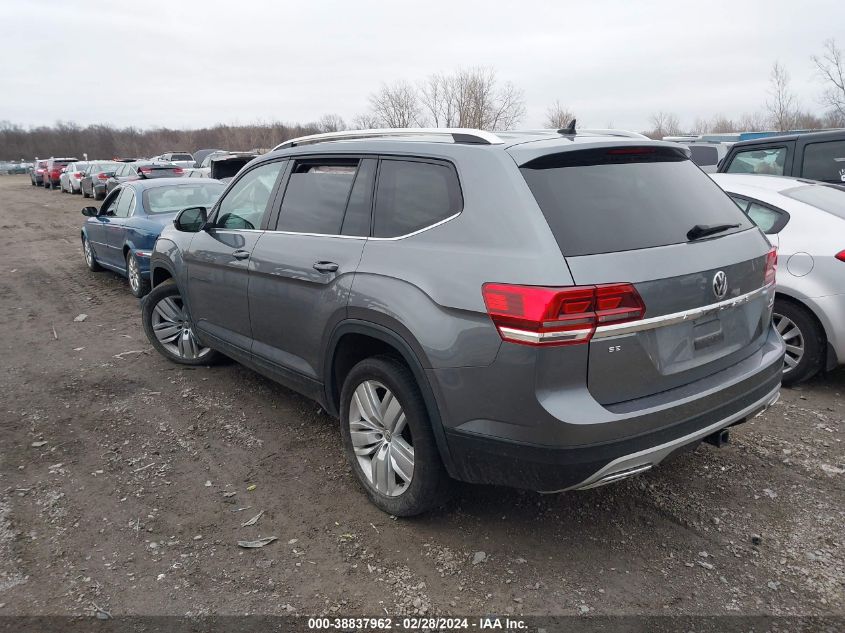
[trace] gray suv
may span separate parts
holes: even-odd
[[[728,427],[748,420],[778,399],[784,344],[771,325],[776,256],[765,236],[690,159],[687,148],[626,133],[569,130],[495,134],[473,130],[394,130],[336,133],[293,139],[242,168],[213,208],[186,208],[159,238],[151,258],[152,291],[143,303],[143,324],[151,342],[168,360],[202,366],[224,354],[314,399],[340,421],[343,444],[352,469],[375,505],[394,516],[419,514],[444,500],[451,479],[549,492],[593,487],[640,473],[701,440],[723,441]]]

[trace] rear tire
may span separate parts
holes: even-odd
[[[199,343],[194,334],[189,316],[182,301],[179,287],[170,280],[155,287],[147,296],[143,302],[142,321],[144,329],[149,341],[160,354],[172,362],[179,364],[195,366],[214,364],[221,357],[218,352]]]
[[[787,347],[782,381],[785,386],[791,386],[810,379],[823,368],[826,346],[826,336],[810,311],[805,307],[792,301],[776,297],[773,313],[773,321],[776,328],[783,338]]]
[[[148,294],[150,290],[150,282],[142,277],[137,259],[131,251],[127,253],[126,262],[127,277],[129,281],[130,292],[137,298],[141,298]]]
[[[395,516],[411,516],[421,514],[448,500],[451,482],[442,463],[422,394],[409,368],[391,356],[379,356],[361,361],[351,369],[343,385],[340,398],[341,433],[347,458],[357,478],[372,503],[385,512]]]
[[[86,199],[90,196],[85,192],[84,188],[80,187],[80,193],[82,194],[83,198],[87,198]]]

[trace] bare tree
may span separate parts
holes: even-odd
[[[355,130],[363,130],[379,128],[381,124],[380,120],[373,114],[366,113],[357,115],[351,120],[350,129]]]
[[[769,92],[770,98],[765,104],[770,117],[771,125],[779,131],[789,130],[794,126],[797,108],[794,95],[790,89],[790,78],[788,72],[777,60],[773,65],[770,77],[770,87]]]
[[[562,105],[558,99],[555,103],[548,108],[546,114],[545,127],[553,129],[561,129],[567,127],[571,121],[576,119],[575,113],[567,107]]]
[[[759,112],[745,113],[740,117],[737,123],[737,131],[762,131],[767,129],[767,119],[765,113],[757,111]]]
[[[828,39],[824,44],[822,56],[813,56],[812,59],[816,66],[818,73],[827,86],[822,96],[823,103],[838,115],[837,119],[845,122],[845,56],[842,50],[838,48],[834,39]]]
[[[421,115],[419,96],[414,86],[404,81],[398,81],[390,85],[384,83],[379,91],[370,95],[369,99],[373,115],[379,120],[381,125],[388,128],[406,128],[418,125]]]
[[[672,136],[681,134],[681,130],[678,118],[675,114],[660,111],[650,116],[650,120],[652,125],[652,130],[647,133],[648,136],[659,139],[665,136]]]
[[[461,127],[496,130],[512,128],[521,120],[525,112],[523,91],[508,82],[500,85],[492,68],[471,68],[459,70],[449,75],[443,74],[435,74],[428,77],[420,86],[420,100],[425,111],[434,126]]]
[[[346,124],[342,117],[336,114],[326,114],[320,118],[316,125],[320,132],[336,132],[346,130],[347,128]]]

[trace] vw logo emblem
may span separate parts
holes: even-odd
[[[713,292],[716,297],[720,299],[724,298],[727,293],[728,287],[727,275],[721,270],[714,275],[712,286]]]

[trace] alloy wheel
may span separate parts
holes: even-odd
[[[196,360],[208,355],[212,349],[201,345],[194,334],[187,314],[180,296],[176,295],[162,298],[154,307],[152,311],[152,329],[157,339],[165,349],[174,355],[187,360]]]
[[[92,267],[94,260],[93,253],[88,240],[84,238],[83,243],[83,247],[85,260],[89,267]]]
[[[134,255],[130,254],[127,259],[128,276],[131,289],[137,293],[141,285],[141,275],[137,261]]]
[[[773,321],[776,329],[783,339],[785,344],[784,370],[784,374],[787,374],[795,368],[801,361],[805,352],[805,347],[804,336],[794,321],[783,315],[777,314],[773,314]]]
[[[375,490],[386,496],[397,496],[402,494],[411,483],[414,469],[414,448],[409,426],[402,406],[391,391],[383,384],[374,380],[368,380],[361,383],[353,392],[348,421],[354,453],[366,479]]]

